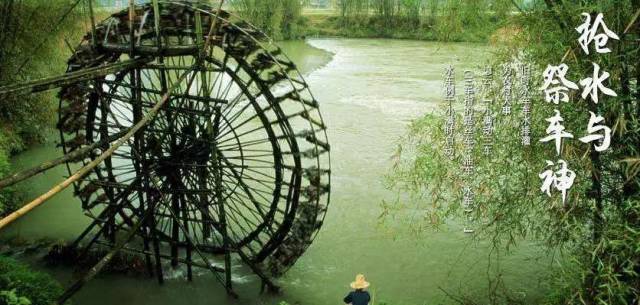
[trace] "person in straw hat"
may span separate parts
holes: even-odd
[[[371,298],[369,294],[365,289],[369,287],[370,283],[366,281],[366,280],[363,274],[357,274],[354,282],[351,282],[350,287],[354,290],[349,293],[344,299],[344,304],[361,305],[368,305]]]

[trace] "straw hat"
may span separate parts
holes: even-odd
[[[355,281],[350,283],[351,288],[356,289],[364,289],[368,287],[369,287],[370,283],[366,281],[364,275],[360,274],[359,274],[357,275],[356,276]]]

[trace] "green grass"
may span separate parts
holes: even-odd
[[[31,270],[28,266],[11,258],[0,256],[0,305],[24,305],[28,304],[37,305],[51,305],[63,291],[59,283],[50,276],[44,273]]]
[[[326,13],[304,14],[304,26],[300,32],[302,37],[334,37],[357,38],[387,38],[460,42],[487,42],[492,34],[500,27],[500,23],[496,21],[488,21],[482,24],[470,25],[460,25],[455,29],[446,29],[443,23],[422,21],[418,24],[399,17],[390,22],[374,16],[347,19],[334,14]]]

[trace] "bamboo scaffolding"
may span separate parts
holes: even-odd
[[[150,60],[146,58],[138,58],[119,62],[80,70],[57,76],[45,78],[33,81],[0,87],[0,98],[10,95],[23,95],[45,91],[73,84],[82,81],[94,79],[125,70],[140,66],[148,62]]]
[[[124,135],[130,129],[127,129],[110,136],[109,138],[75,150],[63,156],[43,163],[35,167],[15,173],[12,175],[4,177],[0,181],[0,189],[10,186],[50,169],[68,161],[72,161],[90,154],[93,150],[118,139]]]
[[[96,264],[82,277],[79,279],[62,294],[58,299],[55,304],[62,305],[78,291],[89,281],[95,277],[113,258],[120,250],[128,244],[128,243],[140,229],[145,221],[152,213],[153,209],[149,208],[139,221],[135,223],[123,239],[116,243],[114,247]]]
[[[156,220],[153,216],[149,221],[147,225],[151,237],[154,259],[155,274],[159,284],[164,284],[164,276],[162,266],[162,259],[160,249],[160,244],[157,232],[156,231]],[[156,46],[161,49],[163,45],[162,32],[160,28],[160,15],[159,0],[152,0],[154,19],[154,28],[156,35]],[[142,164],[144,175],[143,183],[145,187],[149,187],[150,181],[148,166],[146,162]],[[167,83],[166,70],[162,69],[160,71],[161,89],[164,93],[167,89]],[[157,60],[160,65],[165,65],[164,56],[159,53]]]
[[[96,37],[97,39],[96,28],[96,23],[93,5],[93,0],[87,0],[89,13],[90,17],[91,27],[91,38],[92,47],[94,51],[97,49],[97,42]]]
[[[137,123],[121,138],[113,145],[103,153],[91,162],[81,168],[68,178],[45,193],[4,218],[0,220],[0,229],[3,228],[60,192],[89,173],[94,168],[110,156],[121,146],[131,138],[136,133],[148,124],[155,116],[166,102],[168,101],[171,94],[187,76],[193,70],[188,70],[180,76],[180,78],[174,82],[168,91],[158,103]]]
[[[202,55],[207,54],[206,53],[207,49],[210,44],[212,41],[212,37],[214,33],[214,31],[217,26],[219,18],[220,12],[224,3],[225,0],[220,0],[220,2],[216,12],[215,17],[211,24],[209,31],[206,38],[204,47],[202,50]]]

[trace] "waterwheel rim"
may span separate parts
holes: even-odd
[[[168,46],[175,42],[176,49],[170,52],[158,48],[153,52],[156,37],[153,25],[153,9],[151,5],[136,6],[136,45],[141,55],[151,58],[146,65],[88,82],[83,82],[64,88],[61,92],[59,124],[63,150],[68,153],[83,144],[99,142],[125,130],[148,111],[163,93],[164,83],[178,78],[178,71],[193,69],[192,83],[181,88],[153,122],[90,175],[74,186],[87,212],[96,215],[108,205],[125,205],[114,218],[118,225],[127,226],[125,217],[135,217],[149,194],[149,180],[154,179],[172,195],[172,204],[179,208],[184,205],[184,224],[203,251],[214,253],[225,252],[221,238],[215,236],[218,206],[214,196],[228,208],[234,250],[246,251],[252,261],[265,264],[273,275],[280,275],[290,267],[312,242],[322,224],[329,203],[330,161],[326,130],[315,99],[294,64],[272,43],[259,39],[266,36],[248,24],[231,22],[227,13],[217,15],[209,7],[179,2],[161,1],[163,29],[162,41]],[[97,26],[100,46],[94,53],[89,36],[85,39],[69,62],[69,71],[127,59],[126,50],[116,46],[130,45],[128,26],[122,22],[127,10],[115,14]],[[198,54],[185,52],[191,44],[197,49],[197,39],[193,37],[196,12],[202,16],[202,27],[206,29],[216,15],[222,23],[215,35],[220,38],[203,64],[194,67]],[[157,233],[164,236],[176,231],[166,212],[159,209],[155,216]],[[212,187],[216,180],[214,174],[201,178],[200,167],[219,172],[222,189],[220,198]],[[217,167],[210,162],[212,154],[223,158]],[[212,217],[207,218],[202,208],[207,209]]]

